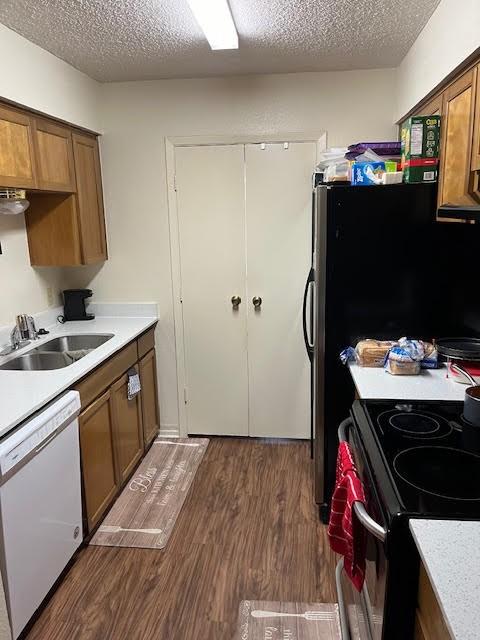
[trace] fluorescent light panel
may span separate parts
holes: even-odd
[[[190,7],[205,36],[209,43],[212,50],[233,49],[238,49],[239,45],[238,40],[238,36],[227,0],[187,0]]]

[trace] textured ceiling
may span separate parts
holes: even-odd
[[[211,51],[185,0],[0,0],[0,22],[99,81],[112,81],[180,77],[373,68],[397,66],[439,3],[437,0],[229,0],[240,39],[240,49],[236,51]]]

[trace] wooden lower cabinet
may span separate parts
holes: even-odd
[[[131,400],[128,399],[128,375],[124,374],[111,388],[111,392],[114,421],[114,436],[117,458],[119,479],[121,484],[126,480],[142,456],[144,448],[142,422],[141,395],[139,394]],[[138,367],[134,369],[138,372]]]
[[[438,602],[423,564],[421,564],[420,568],[418,594],[418,602],[416,614],[414,640],[453,640],[447,627],[441,610]]]
[[[156,361],[152,328],[135,341],[131,342],[76,385],[75,389],[79,391],[83,409],[79,421],[84,497],[88,534],[98,525],[141,459],[145,451],[159,431],[159,418]],[[133,369],[140,374],[142,390],[132,399],[128,400],[128,371]],[[146,354],[141,346],[148,344],[152,347]]]
[[[142,389],[142,407],[143,429],[143,439],[145,448],[149,446],[158,433],[159,427],[158,391],[157,386],[156,354],[154,348],[140,360],[139,365],[140,377]]]
[[[107,391],[80,414],[79,422],[83,480],[87,523],[90,531],[102,517],[116,494],[118,485],[114,448],[114,428],[111,392]]]

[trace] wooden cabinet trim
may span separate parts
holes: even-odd
[[[142,389],[142,410],[143,436],[145,448],[149,446],[159,432],[160,426],[160,417],[158,401],[158,382],[155,349],[151,349],[139,362],[139,370]],[[149,377],[148,370],[149,366],[153,368]]]
[[[471,165],[471,170],[478,172],[480,171],[480,64],[476,66],[477,82],[477,86],[475,106],[474,126],[472,150]]]
[[[136,364],[137,360],[137,345],[135,340],[118,352],[92,372],[91,372],[74,387],[80,393],[82,408],[87,407],[90,403],[124,374],[128,369]]]
[[[1,120],[26,127],[26,141],[27,147],[22,151],[27,154],[29,163],[31,170],[31,176],[20,176],[10,175],[0,176],[0,187],[6,187],[32,189],[36,188],[37,182],[36,160],[34,150],[33,131],[34,125],[33,120],[28,114],[13,108],[5,106],[0,104],[0,120]],[[14,148],[11,153],[15,153]]]
[[[443,103],[443,94],[438,94],[422,106],[415,111],[415,115],[442,115]]]
[[[138,339],[138,356],[139,360],[155,347],[155,326],[154,326],[141,335]]]

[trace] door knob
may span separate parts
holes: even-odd
[[[231,299],[232,306],[234,310],[238,308],[241,302],[241,297],[239,296],[234,295]]]
[[[257,309],[261,307],[262,303],[262,298],[257,296],[255,296],[254,298],[253,296],[252,302],[255,308]]]

